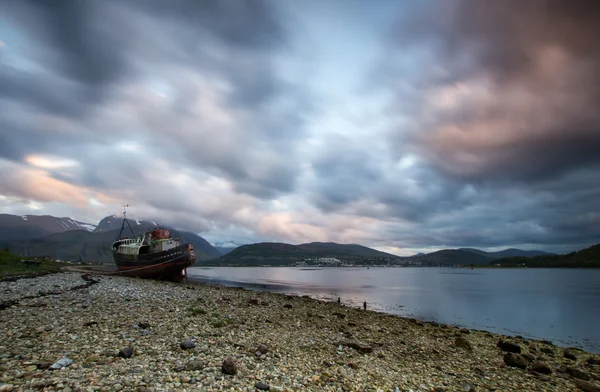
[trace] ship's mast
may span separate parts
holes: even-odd
[[[123,219],[121,228],[117,238],[118,241],[120,239],[125,226],[126,223],[133,236],[135,238],[136,236],[128,221],[126,217],[126,208],[130,206],[128,205],[124,205],[123,208],[124,208],[123,213]]]

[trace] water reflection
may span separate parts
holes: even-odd
[[[229,286],[241,286],[249,289],[310,296],[317,299],[333,301],[340,297],[345,305],[360,307],[365,300],[371,309],[427,320],[507,334],[517,334],[528,337],[551,340],[558,344],[581,347],[592,352],[600,352],[600,331],[594,327],[600,319],[600,270],[552,269],[497,269],[463,270],[443,268],[286,268],[190,268],[187,273],[190,278],[198,281]]]

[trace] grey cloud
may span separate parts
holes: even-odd
[[[397,89],[397,110],[407,113],[403,108],[408,101],[413,115],[420,115],[412,140],[445,173],[474,181],[494,178],[500,180],[533,181],[546,178],[588,164],[600,164],[600,156],[594,152],[600,147],[600,116],[596,109],[600,103],[600,51],[593,38],[600,35],[600,27],[593,16],[599,14],[599,3],[591,1],[569,2],[556,1],[515,3],[507,2],[474,2],[458,1],[442,2],[435,8],[421,6],[406,14],[395,27],[391,46],[400,51],[414,51],[417,61],[403,64],[389,63],[383,66],[389,78],[403,81],[407,86]],[[455,86],[477,76],[485,77],[493,83],[488,88],[493,97],[485,101],[476,101],[436,114],[436,118],[427,118],[432,109],[427,99],[436,93],[437,88]],[[496,134],[516,134],[513,139],[504,143],[473,143],[468,136],[451,141],[435,137],[443,134],[442,127],[452,126],[474,135],[483,132],[487,124],[497,127]],[[517,107],[518,94],[529,94],[529,99]],[[562,65],[564,69],[559,72],[551,69]]]
[[[284,81],[277,74],[276,56],[291,49],[287,44],[287,32],[273,7],[268,2],[207,1],[199,2],[187,0],[168,2],[157,1],[107,2],[77,1],[51,2],[31,1],[5,3],[9,24],[28,37],[25,53],[43,72],[14,69],[0,76],[0,95],[13,104],[22,103],[22,110],[43,118],[47,116],[72,119],[79,128],[77,135],[48,129],[45,125],[21,120],[11,121],[4,131],[11,147],[2,149],[3,156],[18,160],[31,153],[48,153],[78,158],[85,167],[80,181],[86,186],[109,187],[110,183],[94,172],[96,168],[91,156],[82,153],[86,144],[108,148],[119,138],[143,139],[147,143],[163,142],[159,149],[153,148],[152,153],[194,168],[230,178],[238,190],[263,198],[293,190],[298,168],[294,162],[295,146],[291,141],[303,136],[304,115],[311,110],[306,90]],[[203,122],[214,113],[206,112],[200,116],[194,111],[200,88],[178,74],[181,69],[200,74],[207,80],[222,80],[229,85],[221,103],[240,122],[239,129],[231,130]],[[151,104],[137,111],[138,120],[125,122],[111,107],[115,102],[142,108],[139,96],[129,94],[129,85],[139,83],[152,83],[158,78],[168,82],[175,97],[170,107],[159,112]],[[118,159],[107,157],[110,165],[119,166]],[[0,102],[0,112],[10,110]]]
[[[25,28],[29,37],[36,46],[28,49],[36,56],[44,56],[37,59],[51,66],[55,73],[82,83],[104,88],[106,84],[112,82],[123,74],[126,64],[124,56],[125,48],[124,42],[127,38],[128,31],[126,21],[120,18],[117,10],[98,2],[88,1],[66,0],[54,2],[39,0],[25,1],[5,3],[12,21]]]

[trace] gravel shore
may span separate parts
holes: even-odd
[[[577,349],[564,349],[545,342],[506,337],[482,331],[467,330],[322,302],[306,298],[204,285],[193,285],[69,272],[0,283],[0,391],[22,390],[103,391],[219,391],[223,390],[246,391],[262,390],[281,391],[591,391],[600,392],[600,357]]]

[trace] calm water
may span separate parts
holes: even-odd
[[[559,345],[579,347],[600,354],[600,270],[560,269],[480,269],[424,268],[276,268],[188,268],[188,275],[192,280],[230,286],[241,286],[250,289],[310,296],[318,299],[335,301],[340,296],[344,304],[359,307],[366,300],[370,309],[426,320],[495,332],[503,334],[550,340]]]

